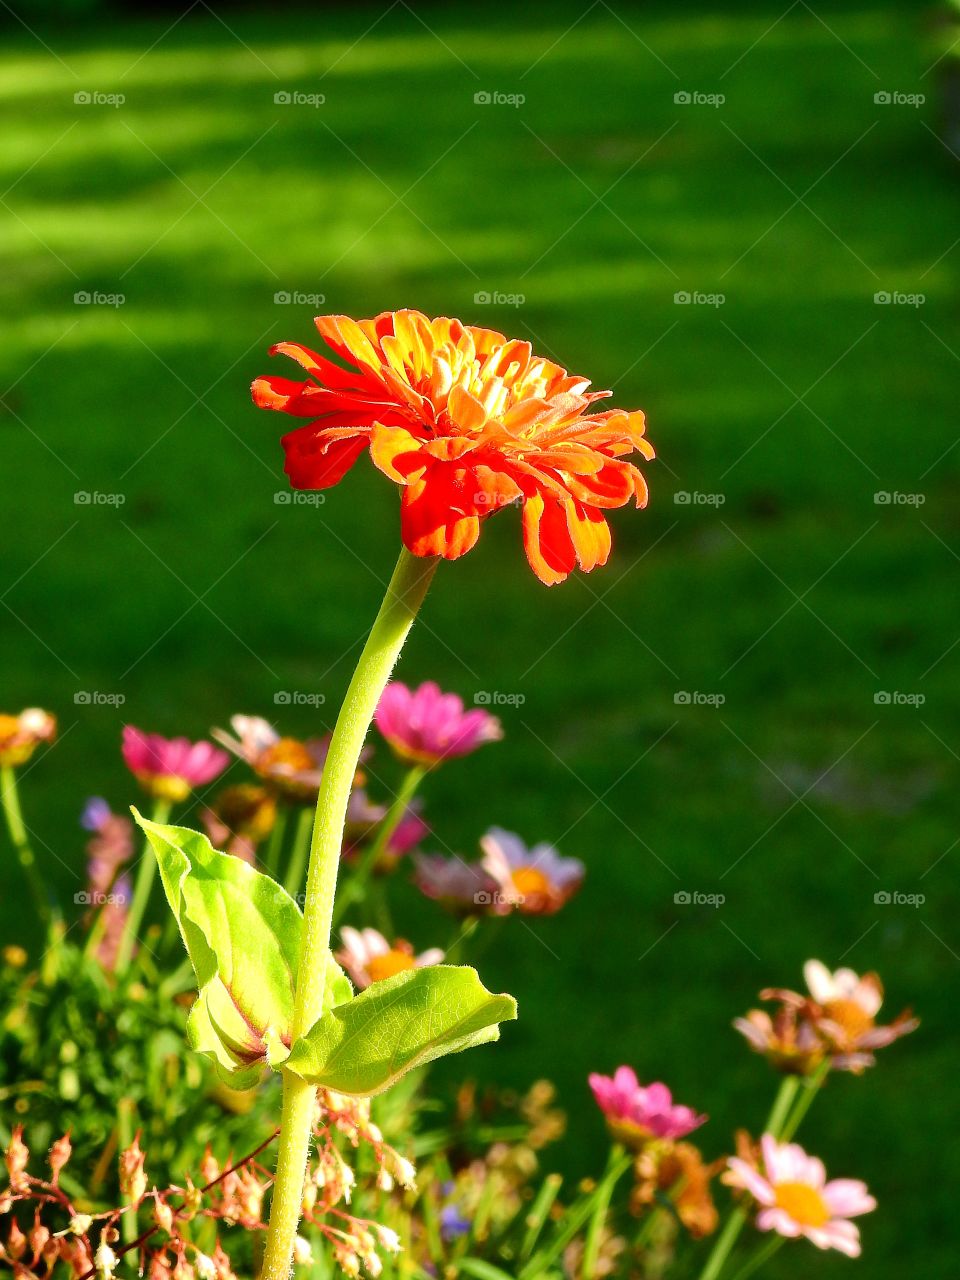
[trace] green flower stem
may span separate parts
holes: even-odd
[[[611,1155],[611,1162],[604,1177],[591,1194],[585,1199],[571,1206],[558,1224],[558,1231],[548,1244],[535,1255],[518,1273],[519,1280],[535,1280],[545,1274],[593,1213],[596,1205],[605,1198],[608,1202],[615,1184],[633,1164],[633,1157],[623,1154],[621,1149],[615,1148]]]
[[[310,844],[313,815],[309,808],[303,807],[299,815],[293,845],[284,885],[290,896],[296,898],[301,892]]]
[[[131,903],[118,948],[115,969],[117,976],[123,975],[129,966],[135,942],[139,933],[148,904],[158,864],[150,844],[146,841],[141,855]],[[170,817],[171,803],[157,798],[154,804],[151,820],[164,825]]]
[[[415,765],[409,769],[393,802],[378,828],[375,836],[361,856],[353,876],[343,888],[335,907],[333,919],[334,927],[339,922],[347,908],[355,902],[362,902],[366,896],[370,879],[388,846],[389,842],[406,812],[427,770],[424,766]]]
[[[809,1077],[805,1078],[793,1109],[783,1125],[780,1135],[780,1141],[788,1141],[792,1139],[820,1090],[831,1067],[831,1061],[828,1056]]]
[[[445,964],[462,964],[461,957],[467,944],[479,925],[479,917],[475,915],[465,917],[445,953]]]
[[[717,1280],[749,1216],[748,1208],[741,1204],[734,1207],[714,1245],[698,1280]],[[762,1132],[778,1136],[789,1115],[800,1086],[799,1076],[785,1074]]]
[[[0,797],[9,834],[31,893],[34,898],[40,918],[49,928],[59,919],[59,912],[53,907],[39,872],[35,856],[29,841],[20,806],[15,771],[11,765],[4,765],[0,770]]]
[[[280,803],[277,808],[273,827],[270,833],[264,860],[264,869],[275,880],[279,878],[279,871],[283,841],[288,818],[288,808]]]
[[[323,769],[311,844],[292,1034],[294,1041],[308,1031],[322,1014],[337,879],[347,807],[362,747],[378,702],[424,598],[438,561],[419,558],[403,549],[342,704]],[[299,1219],[315,1104],[315,1088],[291,1074],[284,1073],[279,1152],[261,1280],[288,1280]]]
[[[771,1238],[767,1240],[734,1276],[732,1280],[745,1280],[752,1275],[778,1251],[785,1241],[785,1237],[772,1233]]]
[[[617,1172],[617,1166],[622,1163],[624,1153],[621,1147],[614,1145],[611,1149],[604,1177],[599,1187],[585,1240],[581,1273],[583,1280],[592,1280],[596,1273],[596,1266],[602,1241],[602,1230],[616,1182],[621,1174]]]

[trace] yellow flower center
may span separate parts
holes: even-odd
[[[257,762],[258,771],[267,773],[273,768],[280,766],[285,770],[302,771],[310,771],[316,767],[316,761],[304,743],[292,738],[282,738],[263,751]]]
[[[830,1211],[821,1194],[817,1189],[805,1183],[793,1182],[783,1182],[774,1187],[776,1206],[784,1210],[798,1225],[810,1227],[822,1227],[830,1218]]]
[[[856,1001],[849,999],[837,999],[828,1002],[823,1006],[827,1017],[841,1027],[848,1037],[853,1041],[873,1026],[873,1019]]]
[[[140,783],[148,793],[156,798],[172,803],[181,803],[189,797],[192,788],[188,781],[176,775],[153,774],[148,772],[142,772],[135,775]]]
[[[522,896],[547,895],[551,890],[551,884],[547,877],[538,868],[531,866],[518,868],[512,875],[513,885]]]
[[[388,952],[375,956],[368,962],[367,969],[372,982],[379,981],[393,976],[398,973],[415,968],[415,963],[413,955],[406,951],[394,947]]]

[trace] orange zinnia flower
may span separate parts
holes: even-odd
[[[634,500],[645,506],[648,489],[638,469],[625,458],[636,451],[649,461],[655,453],[644,435],[644,414],[619,410],[593,411],[594,402],[611,394],[588,390],[589,382],[534,354],[529,343],[446,318],[429,319],[417,311],[400,311],[357,322],[345,316],[322,316],[314,320],[326,345],[348,368],[297,343],[278,343],[270,352],[292,356],[310,376],[305,382],[276,377],[258,378],[251,387],[256,405],[312,420],[283,437],[287,473],[294,489],[323,489],[338,482],[366,448],[379,470],[402,486],[401,534],[412,554],[456,559],[471,549],[478,539],[481,521],[506,504],[522,502],[524,546],[533,570],[548,586],[564,580],[576,565],[586,572],[608,560],[611,533],[602,512]]]

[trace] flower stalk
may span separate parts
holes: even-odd
[[[375,836],[361,857],[354,875],[344,889],[335,905],[333,920],[334,926],[338,923],[349,906],[356,902],[362,902],[366,896],[370,879],[411,803],[427,770],[424,766],[416,765],[409,769],[388,811],[379,826]]]
[[[378,702],[429,587],[438,559],[418,558],[403,548],[341,707],[324,766],[312,836],[306,891],[303,929],[292,1032],[294,1042],[312,1027],[322,1013],[337,879],[348,803],[363,744]],[[300,1214],[315,1104],[315,1088],[294,1075],[284,1072],[279,1152],[261,1280],[288,1280]]]
[[[23,872],[35,901],[40,918],[48,927],[57,922],[58,914],[52,906],[39,872],[23,819],[18,795],[15,769],[8,764],[0,767],[0,798],[8,831]]]
[[[129,966],[132,957],[134,944],[138,935],[149,901],[158,866],[157,859],[147,841],[141,855],[131,903],[118,948],[115,969],[117,976],[124,974]],[[168,821],[172,805],[169,801],[158,799],[153,806],[152,820],[157,823],[164,824]]]

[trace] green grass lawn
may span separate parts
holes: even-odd
[[[583,894],[557,919],[506,923],[482,961],[487,985],[517,994],[522,1016],[498,1046],[443,1068],[523,1085],[544,1074],[558,1081],[572,1124],[557,1162],[577,1173],[600,1171],[606,1141],[585,1086],[586,1072],[630,1062],[712,1116],[703,1145],[728,1150],[735,1125],[760,1126],[775,1082],[728,1025],[764,985],[795,985],[807,956],[882,972],[892,1014],[913,1003],[924,1026],[862,1079],[837,1078],[804,1133],[837,1173],[866,1177],[882,1206],[864,1228],[869,1276],[946,1275],[960,1154],[943,1143],[956,1110],[958,661],[957,366],[957,161],[937,141],[936,51],[912,6],[841,2],[818,18],[806,4],[611,8],[600,2],[461,12],[405,6],[216,17],[201,4],[185,18],[35,28],[40,41],[10,19],[3,59],[3,200],[0,446],[4,492],[0,644],[4,711],[39,702],[61,715],[62,740],[24,780],[25,808],[48,871],[68,900],[83,877],[79,803],[94,791],[121,805],[135,799],[117,750],[121,723],[198,736],[239,709],[277,717],[293,733],[329,726],[397,550],[397,493],[365,463],[318,507],[281,505],[280,420],[249,405],[251,377],[288,370],[265,356],[270,341],[309,338],[315,310],[365,315],[404,305],[506,329],[646,411],[657,451],[648,512],[614,514],[615,552],[606,570],[546,591],[524,565],[514,511],[491,522],[473,554],[441,571],[401,665],[404,678],[523,697],[502,709],[506,741],[440,773],[428,788],[438,847],[469,853],[492,822],[585,859]],[[397,908],[418,946],[444,940],[446,924],[402,885]],[[1,910],[5,937],[31,942],[17,868],[5,861]],[[324,694],[322,711],[274,706],[282,689]],[[805,1275],[799,1246],[780,1255],[771,1275]],[[921,908],[874,903],[878,891],[924,894]],[[123,306],[74,305],[79,291],[125,295]],[[725,895],[719,909],[675,903],[681,891]],[[874,103],[877,91],[926,94],[924,106]],[[878,290],[926,296],[922,306],[874,304]],[[80,690],[125,697],[123,707],[74,704]],[[877,705],[878,691],[924,695],[924,705]],[[123,506],[74,503],[76,491],[123,495]],[[723,305],[674,303],[678,291],[724,296]],[[923,495],[923,505],[874,502],[876,491]],[[122,105],[74,104],[75,93],[126,96]],[[725,95],[722,105],[674,102],[676,93]],[[722,706],[676,702],[682,691],[724,697]],[[326,96],[323,105],[274,102],[276,93]],[[325,295],[324,304],[275,303],[275,294]],[[525,96],[522,105],[474,102],[479,93]],[[476,303],[482,292],[523,296],[519,305]],[[383,755],[372,766],[385,788],[398,776]],[[833,1258],[817,1274],[844,1276],[849,1263]]]

